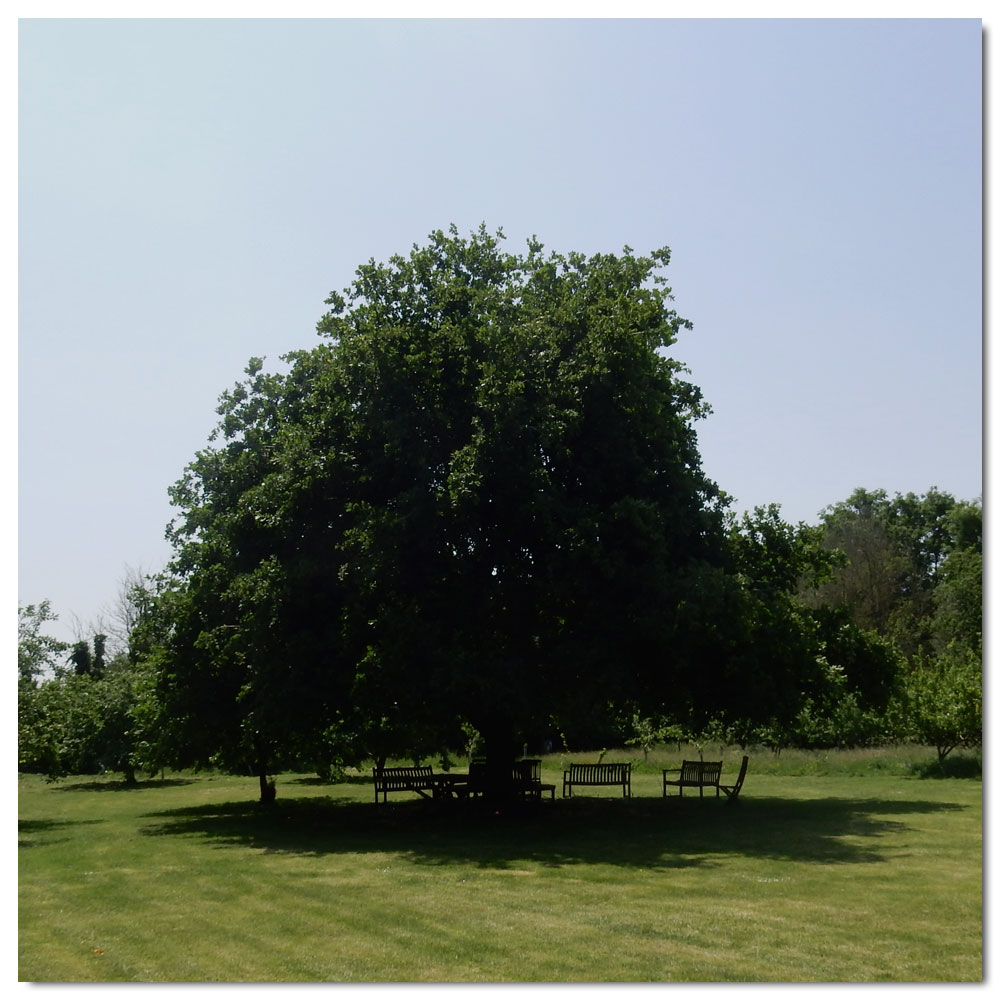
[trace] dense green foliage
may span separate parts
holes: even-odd
[[[21,691],[20,764],[28,770],[39,769],[54,777],[107,770],[124,773],[129,780],[135,780],[135,772],[142,759],[136,736],[135,706],[141,697],[144,675],[116,662],[100,678],[90,674],[72,675],[43,683],[37,689]]]
[[[849,607],[854,621],[891,639],[909,656],[922,647],[940,649],[956,638],[971,646],[981,641],[982,563],[982,508],[979,502],[962,502],[934,488],[921,497],[913,493],[889,497],[884,490],[857,490],[845,501],[827,508],[822,514],[823,543],[846,554],[846,559],[827,583],[810,591],[811,601]]]
[[[71,645],[68,661],[72,669],[55,662],[55,676],[38,680],[21,677],[19,684],[19,768],[31,771],[40,771],[51,777],[108,771],[124,773],[128,781],[134,782],[137,769],[153,760],[144,739],[143,716],[152,721],[154,716],[154,674],[148,663],[134,663],[121,653],[104,662],[104,635],[96,635],[93,648],[83,639]]]
[[[956,746],[980,746],[982,739],[982,502],[961,501],[934,488],[922,496],[858,489],[846,500],[823,511],[824,545],[841,550],[846,558],[827,583],[803,592],[810,604],[835,603],[857,623],[896,648],[899,662],[884,728],[889,736],[906,736],[937,746],[942,758]]]
[[[18,716],[19,732],[19,769],[42,772],[52,778],[74,774],[113,771],[123,773],[133,783],[138,769],[154,769],[162,758],[157,737],[159,708],[155,699],[155,661],[135,648],[109,648],[106,635],[98,631],[91,642],[81,639],[72,644],[57,641],[40,632],[44,623],[57,620],[47,601],[38,607],[20,608]],[[152,585],[136,584],[131,598],[151,608]],[[151,628],[147,617],[136,616],[132,623],[135,642]]]

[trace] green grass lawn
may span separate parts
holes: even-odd
[[[982,977],[982,784],[974,778],[918,778],[928,753],[909,760],[896,755],[753,755],[742,797],[734,808],[713,797],[662,798],[658,768],[680,762],[667,748],[636,768],[631,801],[607,788],[560,799],[562,757],[547,758],[543,779],[560,784],[556,798],[514,815],[442,807],[402,795],[376,808],[369,776],[329,786],[308,775],[281,775],[274,807],[259,807],[255,779],[176,773],[129,790],[114,779],[77,778],[50,785],[37,776],[19,775],[19,978],[23,981],[440,982],[903,982],[979,981]],[[723,777],[733,777],[740,757],[729,750]]]

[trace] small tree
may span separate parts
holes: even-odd
[[[938,656],[918,655],[905,679],[901,710],[906,730],[913,739],[936,747],[939,762],[957,747],[979,747],[982,743],[982,659],[975,650],[952,643]]]
[[[89,643],[85,640],[79,640],[73,644],[69,657],[69,660],[73,667],[75,673],[79,676],[92,674],[93,660]]]
[[[59,617],[51,611],[50,601],[44,600],[36,605],[28,605],[18,608],[18,673],[20,678],[33,684],[47,669],[56,672],[60,669],[63,655],[68,648],[68,644],[45,634],[42,630],[47,623],[57,621]]]
[[[668,723],[662,719],[655,719],[636,712],[631,719],[632,736],[626,739],[626,745],[635,746],[642,750],[644,760],[648,760],[648,753],[657,745],[665,741]]]

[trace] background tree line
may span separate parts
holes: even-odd
[[[941,753],[980,741],[982,506],[933,490],[922,496],[859,491],[824,511],[817,526],[785,524],[776,505],[734,517],[725,493],[703,475],[693,424],[709,410],[668,349],[689,323],[675,313],[664,277],[668,249],[644,257],[547,253],[534,239],[519,256],[482,228],[468,238],[440,231],[407,256],[361,266],[351,287],[329,297],[317,348],[289,355],[286,375],[266,374],[257,358],[220,402],[218,430],[170,493],[179,514],[169,529],[175,556],[163,574],[128,583],[111,643],[103,630],[67,651],[45,637],[48,604],[22,609],[19,642],[21,765],[56,775],[103,766],[127,773],[164,766],[214,766],[258,775],[266,798],[271,774],[291,766],[331,771],[362,760],[484,751],[499,795],[516,747],[567,743],[582,749],[680,731],[780,745],[853,745],[906,737],[932,742]]]

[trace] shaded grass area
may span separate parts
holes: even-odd
[[[144,816],[143,836],[198,836],[216,844],[310,855],[400,852],[417,864],[466,864],[499,869],[528,860],[551,867],[598,864],[650,869],[706,864],[706,854],[740,854],[769,859],[825,863],[873,863],[887,860],[875,843],[904,826],[892,817],[960,811],[960,805],[915,797],[893,802],[855,797],[800,800],[769,797],[742,801],[737,809],[721,810],[722,800],[633,798],[628,800],[579,796],[552,805],[542,802],[498,814],[476,803],[445,808],[417,800],[377,806],[323,797],[280,801],[270,808],[246,800],[180,808]]]
[[[692,982],[977,981],[982,975],[981,788],[978,782],[889,777],[794,777],[755,772],[752,763],[742,799],[734,808],[713,797],[661,798],[657,773],[636,772],[631,801],[608,789],[509,811],[441,805],[406,797],[375,807],[369,777],[326,786],[310,776],[281,776],[273,808],[256,804],[252,779],[182,775],[131,790],[87,779],[50,786],[30,775],[20,778],[20,976],[33,981]],[[559,780],[554,760],[546,780]]]

